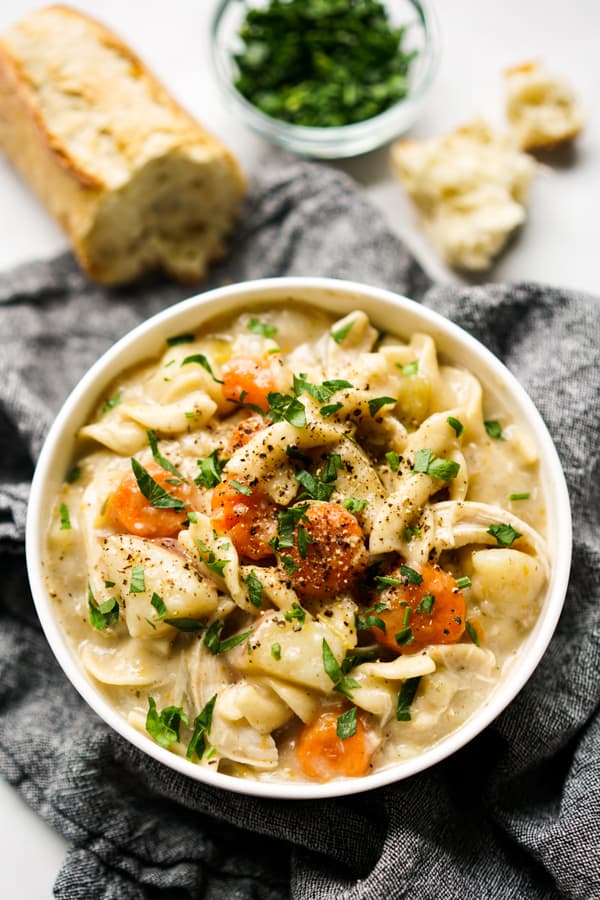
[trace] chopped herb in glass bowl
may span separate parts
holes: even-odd
[[[437,38],[431,15],[424,3],[409,0],[221,0],[214,22],[213,51],[217,72],[226,95],[250,126],[271,140],[294,151],[320,157],[346,157],[370,150],[406,131],[418,115],[437,68]]]

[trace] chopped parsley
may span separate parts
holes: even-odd
[[[153,739],[163,747],[168,748],[180,739],[180,727],[182,722],[186,725],[190,724],[188,718],[181,707],[175,706],[167,707],[159,713],[154,698],[148,696],[149,707],[146,719],[146,729]]]
[[[320,480],[305,470],[301,470],[295,473],[295,477],[304,488],[306,493],[301,494],[302,499],[307,495],[311,498],[317,500],[328,501],[336,487],[333,483],[329,483]]]
[[[237,492],[246,496],[252,496],[252,489],[249,487],[236,480],[231,480],[229,483]]]
[[[408,583],[415,585],[419,585],[423,582],[423,578],[417,571],[406,565],[402,564],[400,569],[402,577],[407,579]]]
[[[489,437],[498,440],[505,440],[503,435],[501,426],[499,422],[495,420],[485,420],[484,423],[485,429]]]
[[[352,497],[348,497],[341,501],[341,505],[351,513],[356,515],[363,511],[368,504],[368,500],[364,499],[360,499]]]
[[[313,539],[302,524],[299,524],[297,530],[297,544],[299,553],[302,559],[306,559],[309,544],[314,543]]]
[[[348,380],[338,379],[325,380],[321,385],[314,385],[307,381],[305,374],[293,375],[293,390],[297,397],[303,391],[307,393],[319,403],[326,403],[337,391],[354,387]]]
[[[195,632],[203,630],[206,628],[206,623],[198,619],[189,617],[165,617],[163,622],[183,632]]]
[[[65,503],[61,503],[59,508],[60,522],[60,530],[71,530],[71,525],[68,507]]]
[[[394,451],[390,451],[385,454],[385,458],[388,465],[393,472],[397,473],[399,469],[401,459],[399,455]]]
[[[336,730],[336,734],[339,739],[345,740],[353,736],[357,733],[357,708],[353,705],[352,707],[340,715],[337,719]]]
[[[429,593],[424,595],[419,603],[415,609],[415,612],[419,613],[430,614],[433,608],[435,601],[435,597]]]
[[[307,454],[302,451],[297,447],[288,445],[285,451],[287,456],[291,459],[296,461],[301,462],[305,465],[311,465],[313,461],[311,457]]]
[[[384,405],[394,405],[397,403],[397,399],[392,397],[382,396],[383,397],[373,398],[368,401],[368,406],[371,417],[375,417]]]
[[[322,417],[326,419],[338,412],[343,407],[343,403],[337,401],[336,403],[324,405],[325,406],[320,407],[319,411]]]
[[[324,668],[326,673],[334,685],[334,690],[352,699],[350,690],[359,687],[358,681],[344,674],[325,638],[322,639],[322,655]]]
[[[514,542],[523,535],[517,531],[508,523],[503,524],[497,523],[499,524],[493,524],[487,529],[487,533],[494,537],[496,540],[498,545],[504,547],[511,547]]]
[[[437,457],[430,448],[424,448],[416,451],[413,466],[413,472],[426,474],[444,481],[449,481],[456,477],[460,468],[460,464],[452,460]]]
[[[355,320],[351,320],[330,333],[332,338],[338,345],[342,343],[349,333],[355,323]]]
[[[198,364],[204,368],[215,382],[219,384],[225,384],[222,380],[216,377],[210,363],[205,355],[200,353],[201,354],[195,354],[185,357],[181,363],[181,366],[192,364]]]
[[[193,342],[195,339],[195,335],[191,333],[184,333],[179,335],[173,336],[167,339],[167,345],[170,347],[180,344]]]
[[[411,627],[408,626],[403,628],[395,634],[394,638],[398,646],[406,646],[414,641],[414,635]]]
[[[262,605],[263,586],[260,580],[253,570],[251,571],[245,580],[245,583],[248,588],[248,597],[253,606],[260,609]]]
[[[306,424],[306,411],[304,406],[298,398],[292,395],[285,394],[278,392],[269,392],[267,398],[269,405],[269,410],[268,414],[273,422],[285,421],[297,428],[303,428]]]
[[[250,636],[251,630],[238,634],[232,636],[224,640],[220,640],[220,635],[224,627],[224,622],[220,620],[215,620],[209,627],[203,639],[203,642],[207,649],[214,655],[222,654],[232,649],[240,644]]]
[[[131,457],[131,464],[139,489],[143,495],[155,508],[183,510],[185,505],[183,501],[178,498],[171,495],[161,487],[135,457]]]
[[[458,419],[454,417],[448,417],[447,420],[448,425],[454,430],[457,438],[461,436],[465,432],[465,427],[462,422]]]
[[[288,555],[280,555],[280,560],[287,574],[287,575],[291,575],[298,570],[299,567],[293,559],[293,558]]]
[[[161,455],[158,448],[158,439],[155,431],[149,429],[146,433],[151,450],[153,458],[159,466],[169,472],[181,481],[185,481],[182,475],[176,467],[170,463],[168,459]]]
[[[273,542],[274,549],[279,550],[294,547],[294,535],[297,525],[303,520],[308,520],[307,511],[309,504],[305,503],[299,506],[287,508],[278,512],[278,531],[276,537]]]
[[[82,467],[76,465],[71,468],[67,474],[66,479],[67,483],[71,484],[77,481],[81,477],[82,471]]]
[[[225,567],[229,561],[228,559],[218,559],[214,551],[208,547],[200,540],[196,541],[203,556],[203,561],[209,570],[213,572],[222,578]]]
[[[411,721],[411,713],[410,709],[420,682],[422,676],[417,676],[408,679],[404,682],[398,696],[396,712],[396,717],[397,721]]]
[[[305,611],[295,600],[290,608],[291,609],[285,612],[284,617],[287,622],[292,622],[297,621],[301,629],[305,623],[306,615]]]
[[[131,574],[130,589],[130,593],[142,593],[146,591],[145,576],[144,567],[138,565],[132,567]]]
[[[197,485],[207,488],[213,488],[221,482],[221,474],[224,467],[229,459],[219,459],[219,449],[215,449],[209,456],[197,460],[197,464],[200,468],[200,472],[194,480]]]
[[[480,646],[480,642],[478,633],[476,628],[473,623],[466,619],[465,623],[465,627],[468,634],[473,643],[478,647]]]
[[[218,695],[214,694],[194,720],[193,729],[193,733],[186,751],[186,757],[191,760],[195,756],[200,760],[205,752],[207,744],[207,738],[210,733],[212,722],[213,709]]]
[[[117,601],[115,597],[110,598],[97,606],[90,584],[88,584],[88,605],[90,621],[93,627],[100,631],[104,631],[108,627],[118,622],[120,609]]]
[[[461,590],[470,588],[472,585],[471,579],[467,576],[463,576],[455,580],[456,584]]]
[[[168,614],[168,610],[166,605],[161,597],[154,591],[151,598],[151,604],[157,612],[157,617],[159,621],[163,621]]]
[[[386,611],[390,608],[383,602],[377,602],[371,607],[363,611],[355,616],[355,624],[357,630],[363,630],[374,627],[386,633],[386,625],[385,621],[375,614]]]
[[[522,492],[520,493],[514,493],[509,495],[509,500],[513,501],[517,501],[526,500],[530,499],[530,492]]]
[[[271,654],[273,658],[278,662],[281,658],[281,646],[277,641],[271,645]]]
[[[248,323],[247,328],[252,333],[260,335],[266,338],[273,338],[277,333],[278,329],[274,326],[267,323],[263,322],[253,316]]]
[[[408,543],[414,539],[412,538],[419,537],[422,533],[422,529],[417,526],[406,526],[403,531],[403,539]]]
[[[418,373],[419,363],[418,358],[405,365],[398,364],[397,362],[396,366],[401,369],[403,375],[407,377],[411,377]]]
[[[103,414],[105,414],[122,403],[121,394],[116,394],[114,397],[106,399],[102,407],[101,412]]]

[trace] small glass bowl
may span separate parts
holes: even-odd
[[[226,100],[249,127],[272,142],[296,153],[319,158],[346,158],[370,151],[405,132],[418,118],[434,79],[439,63],[439,35],[436,21],[429,3],[422,0],[384,0],[393,26],[406,26],[403,50],[418,50],[418,55],[409,68],[409,90],[407,96],[382,113],[364,121],[338,127],[313,127],[296,125],[268,116],[252,104],[235,88],[236,66],[233,55],[244,47],[238,35],[248,9],[253,6],[266,6],[266,0],[219,0],[212,25],[212,56],[219,83]]]

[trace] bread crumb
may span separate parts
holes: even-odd
[[[506,116],[520,147],[525,150],[533,150],[551,148],[571,140],[580,132],[583,126],[583,116],[572,88],[563,80],[548,72],[540,61],[531,61],[509,68],[505,73],[506,101]]]
[[[504,246],[512,232],[525,221],[527,190],[538,165],[531,157],[519,150],[511,136],[495,132],[484,121],[476,120],[444,136],[423,141],[407,140],[398,141],[392,146],[391,157],[396,173],[419,211],[423,227],[433,243],[449,265],[466,270],[479,271],[487,269]]]

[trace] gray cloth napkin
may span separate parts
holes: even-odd
[[[0,277],[0,546],[3,578],[0,593],[0,771],[41,815],[70,841],[71,849],[55,884],[55,896],[67,900],[139,900],[157,898],[368,900],[471,900],[600,898],[600,653],[600,301],[577,293],[529,284],[464,288],[433,285],[348,178],[326,167],[294,161],[267,173],[255,184],[229,254],[203,287],[262,276],[323,275],[354,279],[404,293],[445,314],[485,343],[508,365],[535,400],[555,440],[568,479],[574,515],[574,557],[570,590],[553,642],[530,681],[506,711],[467,747],[428,771],[382,790],[325,802],[272,802],[223,792],[186,779],[145,756],[109,730],[83,702],[57,666],[37,622],[25,575],[23,537],[29,480],[44,434],[64,398],[90,364],[116,339],[141,320],[193,292],[155,279],[111,292],[87,283],[70,255],[25,266]]]

